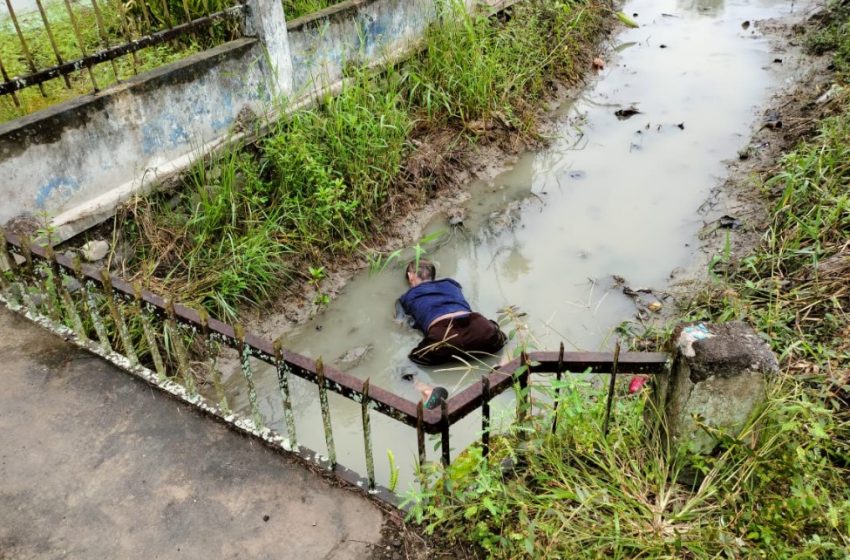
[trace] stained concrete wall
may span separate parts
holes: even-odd
[[[50,216],[60,239],[65,239],[109,217],[119,203],[189,166],[197,157],[234,138],[234,125],[247,115],[276,118],[270,108],[280,92],[291,97],[315,94],[317,89],[339,82],[346,63],[380,64],[386,57],[397,58],[412,50],[436,15],[437,0],[353,0],[285,24],[279,0],[251,0],[246,30],[256,37],[240,39],[137,77],[93,95],[87,95],[0,126],[0,221],[4,224],[17,217]]]

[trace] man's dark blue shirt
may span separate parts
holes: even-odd
[[[431,322],[438,317],[450,313],[461,311],[471,312],[471,308],[463,296],[460,284],[450,278],[444,278],[439,280],[425,281],[410,289],[398,299],[404,310],[415,319],[415,327],[426,334]]]

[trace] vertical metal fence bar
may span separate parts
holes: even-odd
[[[107,351],[111,350],[111,346],[100,316],[95,300],[89,289],[87,282],[82,273],[82,265],[79,256],[73,256],[72,265],[75,277],[80,285],[80,291],[83,299],[84,309],[92,323],[99,342],[103,348]]]
[[[110,43],[103,20],[102,13],[96,0],[91,0],[92,7],[94,12],[97,25],[103,48],[106,49],[110,48]],[[119,75],[116,64],[114,59],[110,60],[110,61],[115,81],[119,82]],[[147,0],[140,0],[143,6]]]
[[[563,367],[564,353],[564,343],[560,342],[558,361],[556,375],[557,386],[555,392],[555,398],[553,418],[552,429],[552,433],[555,434],[557,430],[558,420],[558,412],[562,397],[562,387],[561,383],[563,378],[564,366]]]
[[[157,378],[160,383],[166,381],[166,372],[155,332],[151,323],[149,315],[144,308],[144,303],[142,299],[142,288],[140,282],[134,283],[134,292],[137,312],[139,317],[148,346],[157,374]]]
[[[450,463],[450,426],[448,414],[448,407],[446,399],[441,399],[441,461],[444,466],[448,466]]]
[[[603,435],[607,436],[609,427],[609,423],[614,397],[615,382],[616,380],[620,350],[620,343],[617,341],[614,352],[614,356],[608,389],[606,404],[606,409],[603,424]]]
[[[284,417],[291,446],[293,449],[297,449],[297,445],[295,419],[292,407],[289,383],[289,378],[290,370],[283,358],[282,341],[279,339],[275,341],[273,346],[275,355],[278,383],[282,401]]]
[[[210,357],[209,365],[210,373],[213,383],[213,387],[219,402],[219,406],[223,414],[230,414],[230,409],[225,390],[222,384],[221,373],[217,366],[217,354],[213,339],[210,333],[209,324],[209,313],[204,309],[200,309],[198,312],[201,324],[201,336],[203,340],[205,348]]]
[[[58,48],[45,11],[42,4],[41,0],[36,0],[36,4],[39,12],[50,43],[56,59],[59,65],[63,64],[63,60]],[[67,89],[71,89],[71,84],[67,75],[63,75],[63,79]]]
[[[129,43],[134,40],[126,12],[126,8],[123,2],[117,2],[117,8],[119,12],[122,31],[124,36],[124,40]],[[132,58],[133,68],[134,75],[138,73],[138,67],[140,63],[137,52],[133,51],[131,54]],[[143,2],[147,0],[140,0]]]
[[[113,289],[109,272],[105,267],[100,273],[108,308],[118,332],[124,350],[124,354],[129,360],[132,365],[137,365],[139,361],[126,324],[125,317],[119,304],[116,300],[115,294]]]
[[[8,82],[10,79],[2,60],[2,56],[0,56],[0,74],[4,82]],[[14,107],[20,107],[20,102],[15,92],[11,92],[10,94],[13,101]]]
[[[170,335],[169,339],[174,351],[177,363],[179,377],[181,378],[189,396],[193,397],[197,395],[197,388],[191,370],[186,349],[176,322],[174,304],[173,299],[168,299],[165,304],[167,316],[166,325]]]
[[[424,426],[424,401],[420,400],[417,405],[417,426],[416,424],[418,455],[419,467],[422,468],[425,464],[427,459],[426,456],[425,437]]]
[[[168,6],[168,0],[160,0],[163,8],[163,13],[165,20],[166,25],[169,29],[173,29],[173,23]]]
[[[87,57],[88,55],[83,38],[78,25],[77,20],[70,3],[70,0],[64,0],[64,1],[75,36],[81,53],[83,57]],[[88,66],[87,68],[90,80],[95,92],[100,91],[96,81],[92,67]]]
[[[22,32],[10,0],[5,0],[5,1],[10,18],[12,21],[21,45],[22,51],[26,59],[32,73],[36,73],[38,70],[35,64],[25,38]],[[39,83],[38,87],[42,96],[47,97],[43,84]]]
[[[265,424],[264,419],[261,414],[259,407],[256,389],[253,377],[253,373],[250,361],[250,348],[244,342],[244,329],[241,324],[234,325],[234,330],[237,341],[237,350],[239,354],[241,367],[248,389],[249,402],[252,413],[252,417],[256,428],[260,430],[264,428]]]
[[[489,456],[490,450],[490,426],[491,422],[490,403],[490,383],[488,375],[486,374],[481,377],[482,405],[482,454],[485,459]]]
[[[527,353],[524,350],[521,354],[521,360],[522,370],[518,377],[517,382],[519,387],[519,391],[517,397],[517,409],[516,413],[518,423],[526,420],[530,413],[530,393],[528,390],[528,386],[530,371],[530,361]]]
[[[6,270],[0,270],[0,287],[8,293],[8,297],[12,297],[15,301],[18,298],[14,296],[14,290],[17,284],[17,273],[16,275],[17,265],[14,256],[10,254],[7,247],[7,243],[4,230],[0,227],[0,258],[5,264]],[[7,274],[9,277],[7,280]]]
[[[316,362],[316,370],[318,378],[318,386],[320,401],[320,406],[323,422],[324,431],[328,453],[328,457],[331,469],[336,468],[336,453],[334,443],[331,419],[326,386],[323,362],[320,357]]]
[[[150,34],[152,31],[152,26],[149,12],[147,4],[149,0],[140,0],[140,4],[142,8],[142,12],[145,25],[144,34]]]
[[[370,382],[368,378],[364,381],[363,388],[363,397],[361,403],[361,411],[364,440],[364,450],[365,454],[368,485],[369,490],[374,490],[376,485],[375,480],[375,472],[370,420],[369,413],[369,386]]]
[[[19,285],[21,293],[21,297],[24,304],[33,314],[40,314],[29,288],[28,279],[32,277],[33,273],[33,264],[30,246],[30,238],[24,234],[20,238],[21,251],[25,261],[21,269],[23,274],[19,276]]]
[[[56,303],[60,309],[60,315],[64,316],[77,336],[84,340],[85,338],[84,328],[72,297],[64,284],[61,270],[56,260],[55,251],[49,243],[46,247],[46,254],[53,281],[55,291],[60,301]],[[62,308],[64,308],[64,313],[61,312]]]

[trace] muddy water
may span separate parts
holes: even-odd
[[[641,28],[622,30],[615,38],[603,72],[582,95],[559,108],[559,123],[550,148],[522,155],[495,179],[471,185],[464,230],[449,228],[441,246],[428,255],[438,263],[438,275],[457,278],[474,308],[493,318],[506,305],[519,305],[539,348],[554,349],[563,340],[568,349],[611,349],[614,327],[635,315],[635,304],[612,279],[617,274],[632,288],[649,286],[663,290],[673,270],[693,264],[704,217],[696,211],[725,175],[724,163],[745,145],[759,108],[781,78],[769,43],[750,22],[789,14],[795,8],[788,1],[638,0],[624,6]],[[390,266],[382,272],[357,276],[327,310],[289,336],[286,344],[294,350],[332,363],[352,347],[371,345],[374,349],[348,371],[385,388],[417,399],[412,387],[398,376],[401,369],[416,367],[405,357],[420,335],[392,319],[393,301],[406,289],[400,269]],[[373,415],[378,480],[386,484],[388,468],[384,449],[392,448],[406,485],[415,453],[415,432]],[[333,421],[338,457],[342,463],[364,472],[359,406],[332,397]],[[325,450],[315,387],[297,382],[294,392],[299,442],[316,450]],[[273,371],[260,371],[257,376],[264,414],[282,429],[281,412]],[[461,371],[420,371],[420,375],[455,390],[476,378]],[[455,452],[476,437],[479,420],[475,414],[452,431]],[[231,388],[235,405],[245,407],[246,392],[233,380]],[[632,107],[641,112],[622,121],[614,111]],[[447,229],[445,217],[437,217],[429,230]]]

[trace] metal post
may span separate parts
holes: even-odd
[[[124,355],[129,359],[131,365],[137,365],[139,361],[126,325],[124,314],[116,301],[115,295],[112,287],[111,278],[108,270],[104,267],[100,272],[104,293],[109,311],[120,337],[124,351]]]
[[[222,384],[221,373],[217,367],[217,356],[209,328],[209,314],[204,308],[198,310],[201,326],[201,334],[206,350],[210,356],[209,366],[214,388],[219,401],[219,406],[223,414],[229,414],[230,410],[225,391]]]
[[[448,405],[446,400],[442,398],[441,403],[441,447],[442,454],[441,461],[444,466],[448,466],[450,463],[450,427],[448,415]]]
[[[110,48],[110,44],[104,23],[101,11],[96,0],[91,0],[92,7],[94,12],[99,33],[104,50]],[[110,61],[115,81],[119,82],[119,76],[116,63],[114,59],[110,60]],[[140,3],[146,12],[146,0],[142,0]]]
[[[74,13],[69,0],[64,0],[64,1],[75,36],[81,53],[84,58],[88,56],[86,47]],[[92,66],[87,66],[89,77],[95,92],[100,91],[95,79]]]
[[[292,407],[289,384],[289,379],[290,369],[283,358],[282,341],[279,339],[275,341],[273,346],[275,354],[278,383],[281,395],[283,407],[284,417],[287,428],[290,445],[293,449],[297,449],[297,445],[295,419]]]
[[[489,376],[486,374],[481,377],[482,405],[482,454],[485,459],[489,456],[490,450],[490,426],[491,422],[490,405],[490,385]]]
[[[323,421],[324,431],[328,453],[328,457],[331,469],[336,468],[336,454],[333,437],[332,425],[328,401],[327,390],[325,383],[324,366],[320,357],[316,362],[316,370],[318,378],[318,386],[320,401],[320,407]]]
[[[606,410],[603,423],[603,435],[607,436],[608,432],[610,416],[613,404],[615,384],[618,367],[618,363],[620,351],[620,344],[618,340],[615,346],[614,358],[611,371],[606,404]]]
[[[361,402],[361,410],[364,439],[364,446],[368,484],[369,490],[374,490],[375,486],[375,477],[374,460],[369,413],[369,379],[364,380],[363,389],[363,396]]]
[[[248,393],[249,401],[255,426],[258,430],[264,428],[264,420],[259,409],[257,394],[253,378],[253,373],[250,361],[250,349],[244,342],[244,330],[242,325],[234,325],[234,330],[237,341],[237,350],[240,356],[241,368],[248,387]]]
[[[523,350],[521,357],[522,370],[518,377],[519,392],[517,396],[517,422],[521,422],[526,420],[530,414],[531,410],[531,401],[530,392],[528,391],[530,370],[530,361],[527,353]]]
[[[10,79],[2,60],[2,57],[0,57],[0,74],[4,82],[8,82]],[[17,96],[13,90],[11,96],[13,103],[15,107],[20,107],[20,102]]]
[[[60,66],[64,63],[58,48],[44,9],[41,0],[36,0],[37,8],[39,12],[56,60]],[[71,84],[67,75],[63,75],[63,79],[67,89],[71,89]]]
[[[420,399],[417,405],[417,426],[416,424],[419,467],[422,468],[427,460],[426,455],[424,423],[424,402]]]
[[[558,418],[558,412],[562,397],[562,387],[561,383],[564,370],[563,362],[564,358],[564,342],[560,343],[556,377],[557,384],[555,394],[554,410],[552,428],[552,433],[555,434],[557,430]]]
[[[32,73],[34,73],[38,71],[34,63],[33,58],[30,52],[26,41],[20,27],[15,13],[11,4],[11,0],[5,0],[8,12],[11,19],[22,48],[22,50],[30,68]],[[41,95],[46,98],[47,96],[43,86],[40,82],[38,85]]]
[[[142,288],[140,282],[134,282],[134,292],[137,310],[142,326],[143,330],[157,374],[157,378],[160,383],[166,381],[166,373],[155,332],[151,324],[148,314],[144,308],[144,303],[142,297]]]
[[[46,248],[50,268],[53,276],[55,289],[60,294],[65,311],[65,315],[69,318],[71,325],[77,337],[83,340],[88,339],[75,303],[69,291],[63,283],[61,270],[56,260],[56,256],[52,246],[48,245]]]

